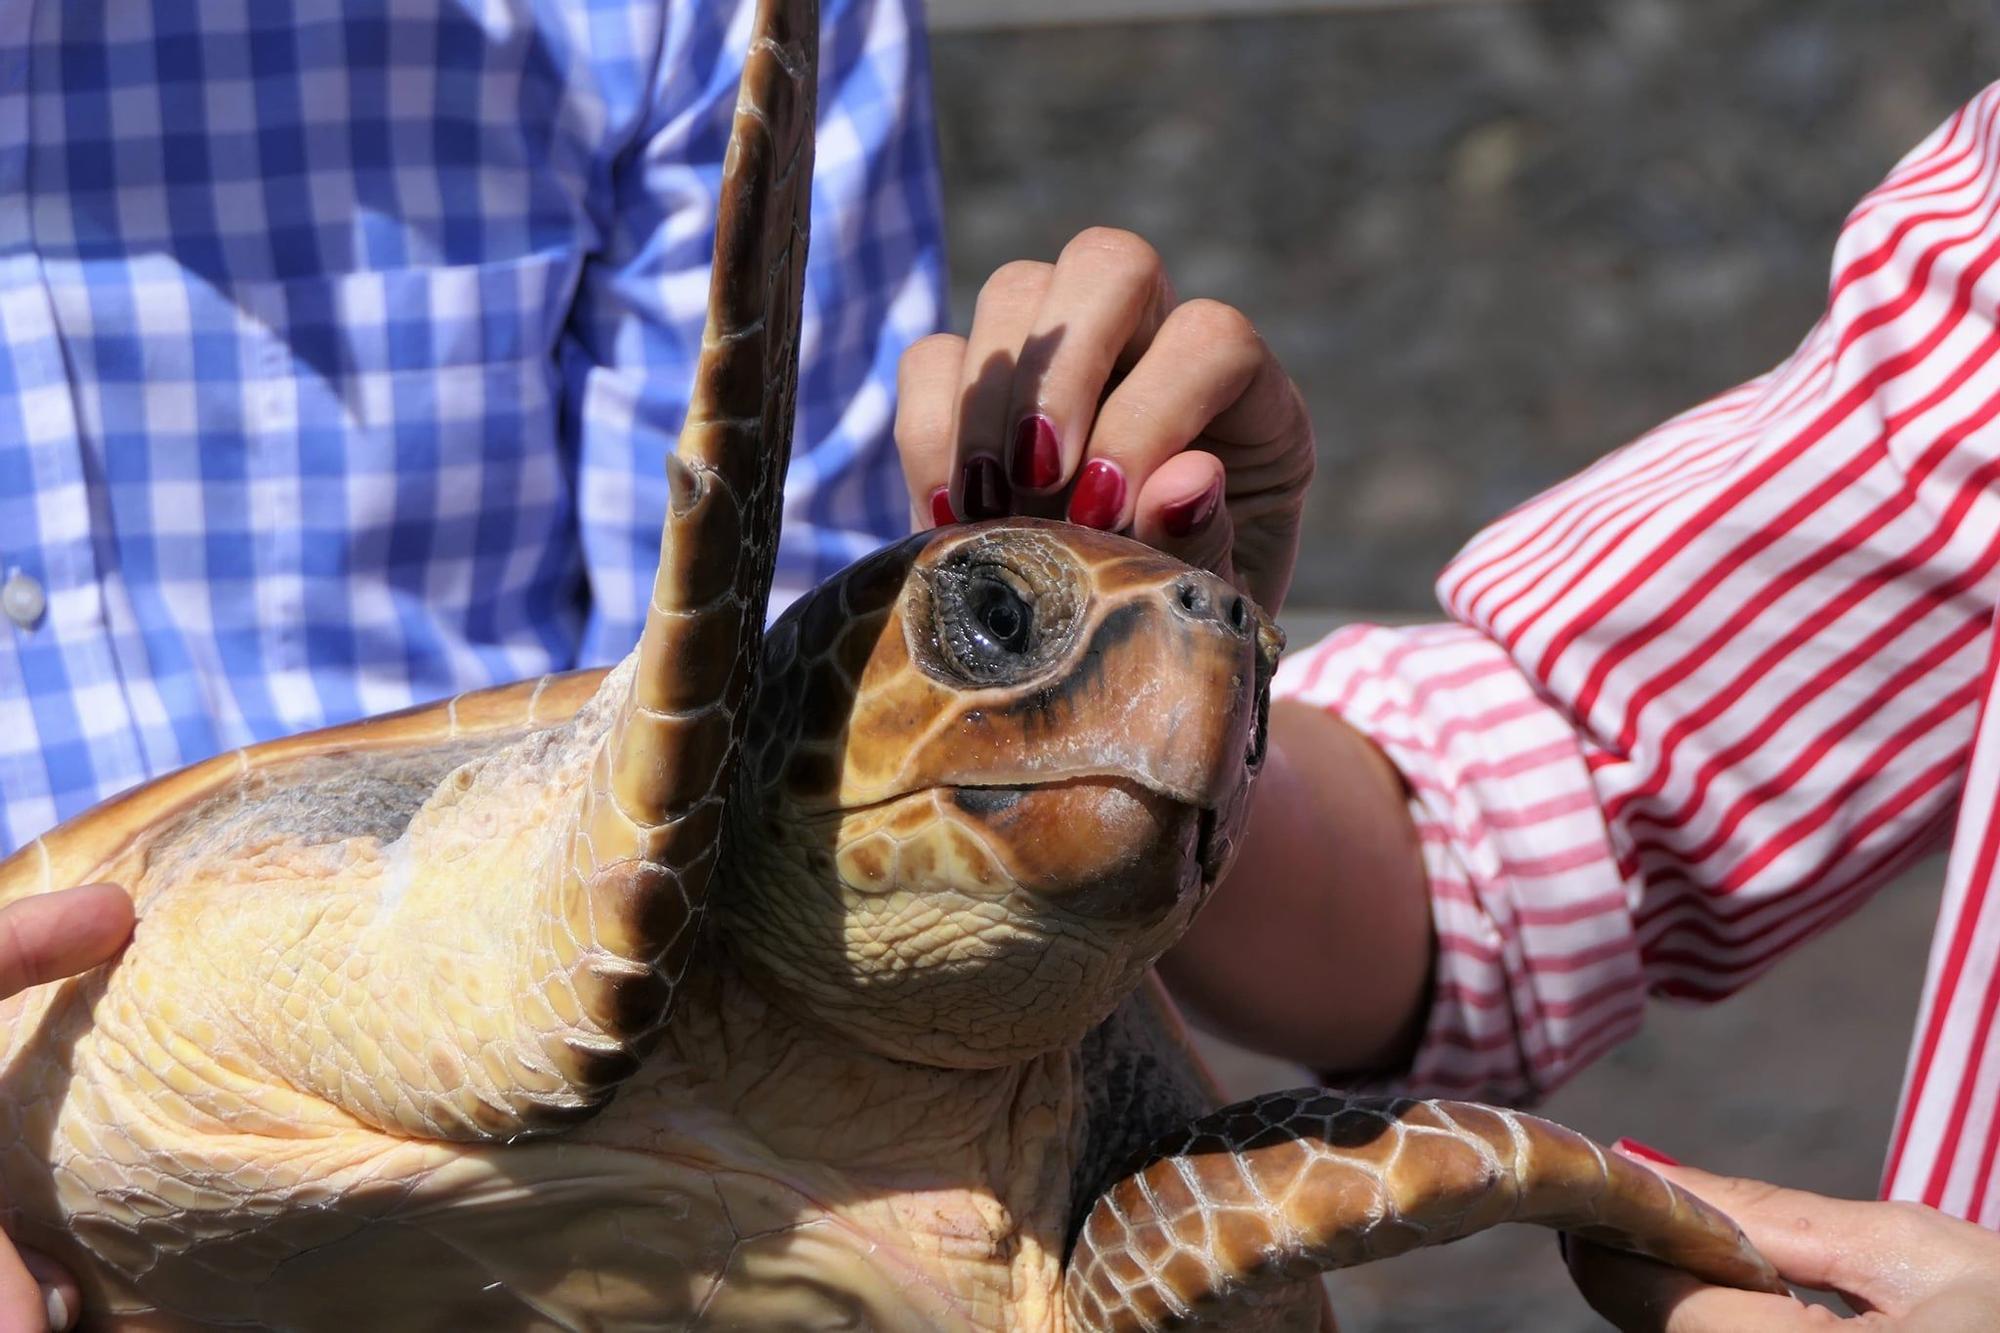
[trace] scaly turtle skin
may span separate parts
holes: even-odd
[[[726,169],[709,324],[642,643],[612,672],[549,678],[230,754],[153,783],[61,827],[0,866],[0,902],[102,877],[133,889],[140,922],[118,963],[0,1005],[0,1221],[78,1272],[91,1321],[105,1327],[1129,1329],[1311,1327],[1322,1317],[1315,1272],[1519,1218],[1561,1224],[1743,1286],[1776,1282],[1725,1218],[1555,1126],[1478,1108],[1285,1093],[1217,1112],[1150,971],[1226,868],[1263,750],[1265,703],[1280,636],[1224,583],[1119,538],[1022,519],[922,535],[869,558],[819,589],[762,636],[792,412],[810,171],[816,9],[804,0],[764,0]]]

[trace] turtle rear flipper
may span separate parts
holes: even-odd
[[[1465,1103],[1358,1097],[1310,1088],[1265,1095],[1204,1117],[1098,1199],[1067,1266],[1064,1294],[1072,1329],[1088,1333],[1232,1326],[1231,1309],[1311,1275],[1462,1238],[1504,1222],[1533,1222],[1657,1259],[1719,1284],[1772,1293],[1789,1289],[1724,1214],[1655,1174],[1567,1129],[1531,1116]]]

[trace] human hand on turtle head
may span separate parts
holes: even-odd
[[[1314,471],[1314,439],[1302,397],[1247,317],[1214,300],[1178,300],[1158,252],[1135,234],[1095,227],[1072,239],[1054,265],[1019,260],[989,277],[978,299],[969,338],[939,334],[915,344],[902,358],[895,434],[920,528],[1017,513],[1066,518],[1090,527],[1123,532],[1235,583],[1275,616],[1291,580],[1306,487]]]
[[[123,946],[133,926],[133,908],[124,891],[112,885],[94,884],[20,900],[0,910],[0,1001],[31,987],[73,975],[107,960]],[[70,1329],[81,1311],[77,1283],[57,1265],[33,1250],[18,1249],[0,1234],[0,1330]]]
[[[1731,1333],[1748,1328],[1779,1333],[1846,1326],[1907,1333],[1975,1333],[2000,1327],[2000,1234],[1917,1204],[1834,1199],[1755,1181],[1722,1177],[1649,1158],[1645,1162],[1661,1175],[1726,1212],[1792,1286],[1838,1293],[1860,1316],[1849,1322],[1790,1298],[1711,1286],[1681,1270],[1570,1238],[1565,1248],[1571,1274],[1590,1306],[1625,1333]]]

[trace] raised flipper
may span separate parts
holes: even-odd
[[[623,694],[553,872],[552,910],[585,928],[553,937],[559,968],[612,1048],[608,1055],[590,1032],[554,1043],[547,1051],[586,1102],[609,1090],[631,1067],[630,1053],[664,1023],[703,914],[753,687],[774,567],[794,418],[810,211],[817,85],[818,11],[816,0],[759,0],[721,183],[709,310],[686,421],[668,466],[670,494],[659,563],[633,672],[622,678]]]
[[[1064,1288],[1070,1326],[1076,1333],[1230,1327],[1259,1296],[1316,1274],[1455,1240],[1504,1222],[1532,1222],[1661,1260],[1721,1285],[1783,1293],[1786,1285],[1726,1216],[1646,1169],[1546,1120],[1468,1103],[1356,1097],[1309,1087],[1265,1096],[1217,1111],[1158,1148],[1150,1163],[1100,1196],[1071,1255]]]
[[[674,455],[665,461],[671,487],[658,566],[635,663],[610,675],[594,708],[608,710],[607,728],[545,855],[520,869],[534,879],[526,900],[497,880],[486,897],[464,906],[523,921],[532,931],[477,956],[516,988],[503,1032],[459,991],[440,990],[431,1001],[451,1007],[447,1029],[482,1035],[473,1052],[479,1096],[461,1088],[462,1063],[447,1058],[435,1084],[442,1106],[418,1097],[387,1126],[438,1134],[507,1137],[563,1125],[596,1108],[637,1065],[639,1053],[670,1016],[674,992],[697,937],[723,831],[722,809],[733,783],[773,574],[794,418],[813,161],[818,31],[816,0],[759,0],[721,182],[708,316],[687,415]]]

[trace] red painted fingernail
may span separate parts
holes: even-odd
[[[1061,478],[1061,449],[1053,423],[1042,414],[1022,418],[1017,425],[1010,453],[1010,469],[1014,485],[1024,490],[1043,491],[1056,487]]]
[[[982,455],[967,461],[962,474],[963,505],[966,520],[977,520],[1004,516],[1008,512],[1011,499],[1010,489],[999,465],[993,458]]]
[[[1095,529],[1110,530],[1118,524],[1124,505],[1126,485],[1122,470],[1115,463],[1100,459],[1089,462],[1082,470],[1070,498],[1067,515],[1071,522]]]
[[[1161,511],[1161,522],[1169,536],[1185,538],[1206,527],[1213,519],[1219,505],[1221,491],[1218,483],[1212,482],[1209,487],[1197,495],[1164,506]]]
[[[1669,1166],[1681,1166],[1680,1162],[1659,1150],[1629,1138],[1621,1138],[1613,1145],[1617,1150],[1630,1156],[1647,1161]]]
[[[930,496],[930,511],[934,527],[942,527],[952,525],[956,520],[950,501],[949,487],[942,486],[935,489]]]

